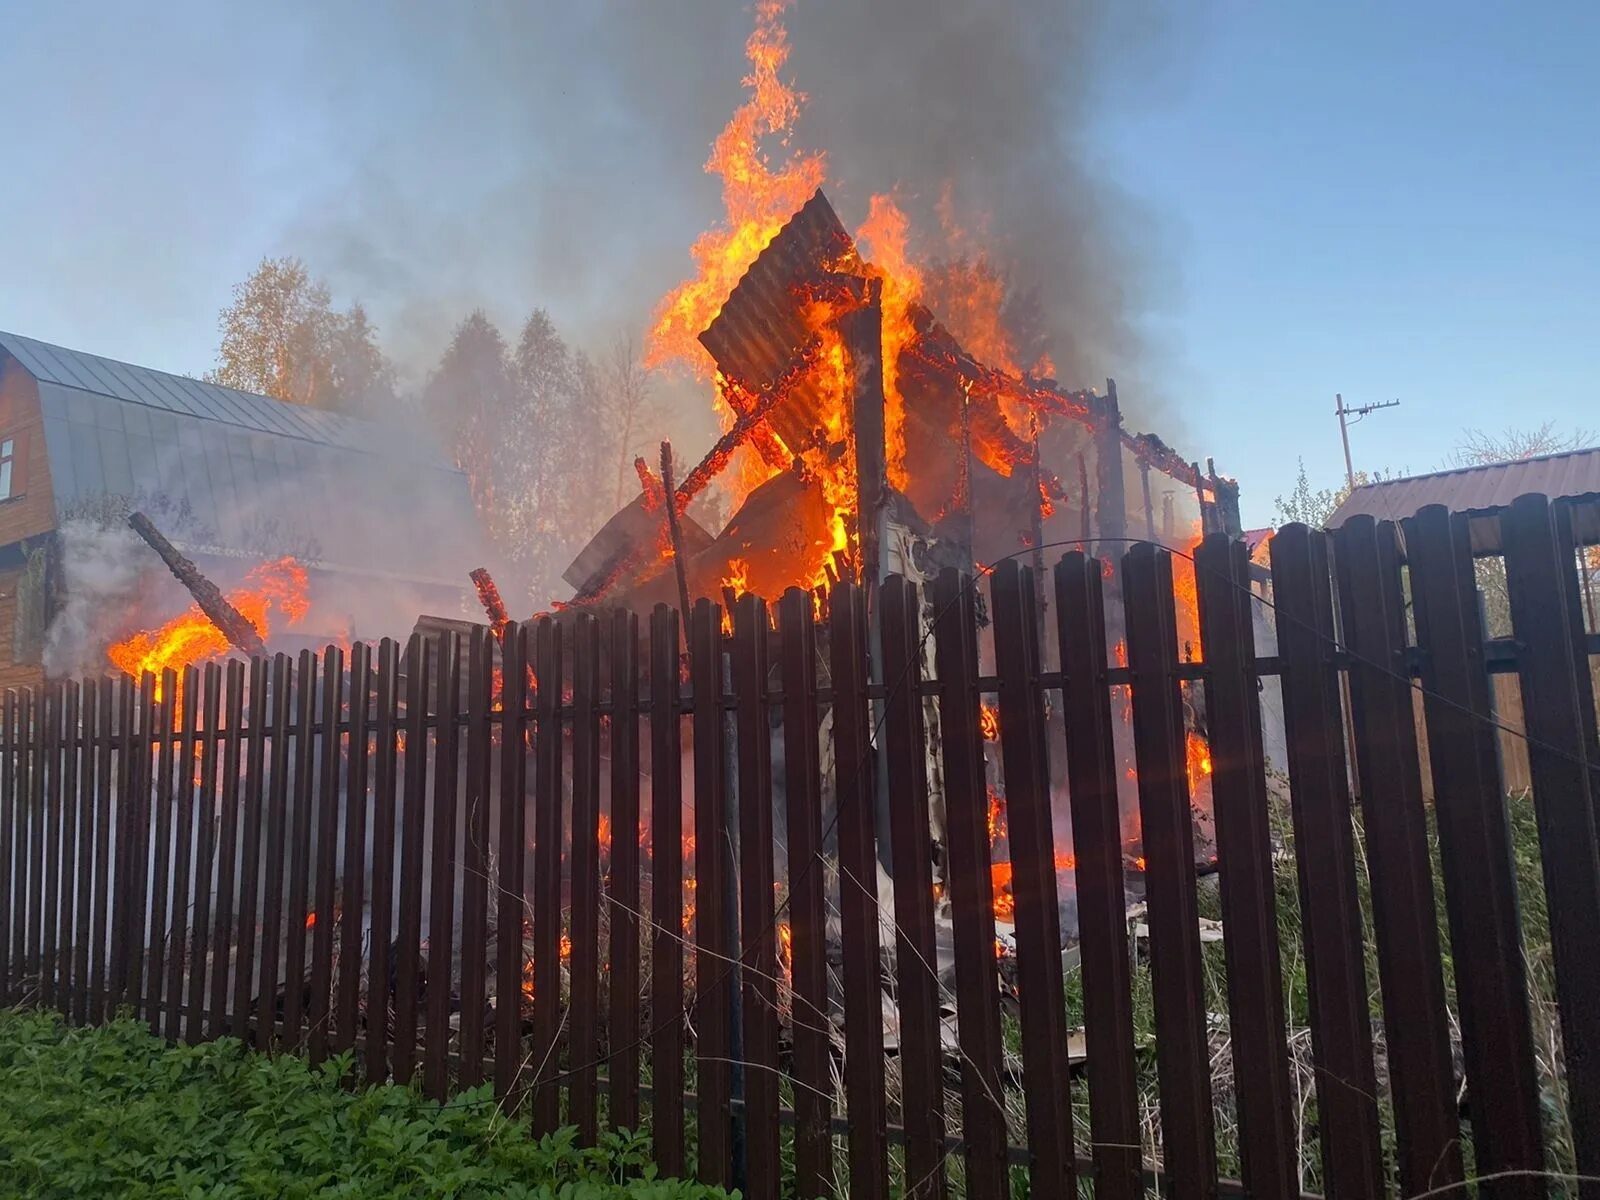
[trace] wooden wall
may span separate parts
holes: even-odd
[[[47,532],[56,525],[41,407],[36,381],[14,360],[0,351],[0,440],[12,439],[16,444],[10,499],[0,500],[0,547],[9,546],[24,538]]]

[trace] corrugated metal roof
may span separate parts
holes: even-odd
[[[37,381],[57,518],[108,494],[147,503],[154,499],[194,519],[193,537],[174,536],[194,552],[249,555],[294,552],[325,567],[464,586],[466,574],[482,557],[483,545],[465,476],[415,438],[395,428],[130,365],[0,331],[0,347]]]
[[[1500,549],[1497,513],[1523,494],[1537,493],[1550,498],[1581,498],[1586,502],[1574,508],[1575,534],[1586,544],[1600,542],[1600,446],[1579,450],[1382,481],[1357,487],[1329,518],[1328,527],[1336,528],[1355,515],[1369,515],[1380,520],[1401,520],[1430,505],[1442,505],[1452,511],[1470,513],[1485,519],[1472,521],[1473,551],[1490,554]]]

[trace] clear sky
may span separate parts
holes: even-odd
[[[428,310],[487,305],[509,323],[536,302],[581,328],[630,329],[688,265],[684,247],[717,210],[714,185],[697,173],[710,139],[737,99],[746,16],[738,4],[670,6],[532,4],[528,16],[484,16],[467,27],[441,26],[427,5],[349,13],[307,2],[257,10],[186,0],[146,10],[113,4],[9,2],[0,43],[0,110],[7,113],[0,215],[0,327],[162,368],[199,373],[213,362],[216,310],[263,253],[299,253],[341,290],[367,298],[399,351],[437,329]],[[1600,7],[1576,3],[1245,4],[1223,1],[1180,7],[1140,29],[1140,7],[1099,18],[1084,60],[1093,86],[1069,96],[1072,153],[1127,200],[1116,222],[1139,264],[1127,315],[1146,340],[1140,363],[1107,362],[1101,374],[1140,378],[1163,402],[1141,422],[1242,481],[1246,523],[1264,523],[1303,455],[1314,486],[1337,484],[1343,469],[1332,402],[1403,401],[1353,430],[1357,467],[1434,469],[1465,427],[1600,427]],[[793,71],[837,133],[850,118],[817,89],[831,28],[847,28],[852,8],[797,2]],[[916,85],[873,93],[874,105],[911,104]],[[848,187],[854,159],[837,159]]]

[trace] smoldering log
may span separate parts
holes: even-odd
[[[496,639],[503,639],[504,632],[511,622],[511,618],[495,582],[486,568],[481,567],[471,570],[469,576],[474,585],[480,603],[484,609]]]
[[[143,512],[133,512],[128,519],[128,524],[162,559],[175,578],[188,590],[203,613],[235,648],[249,655],[265,655],[266,647],[258,631],[226,598],[220,589],[213,583],[163,535]]]

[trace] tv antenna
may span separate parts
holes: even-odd
[[[1341,394],[1336,394],[1336,414],[1339,420],[1347,474],[1347,485],[1352,491],[1356,487],[1348,433],[1348,424],[1354,424],[1372,412],[1397,406],[1401,403],[1398,399],[1388,401],[1368,404],[1352,408],[1344,405]]]

